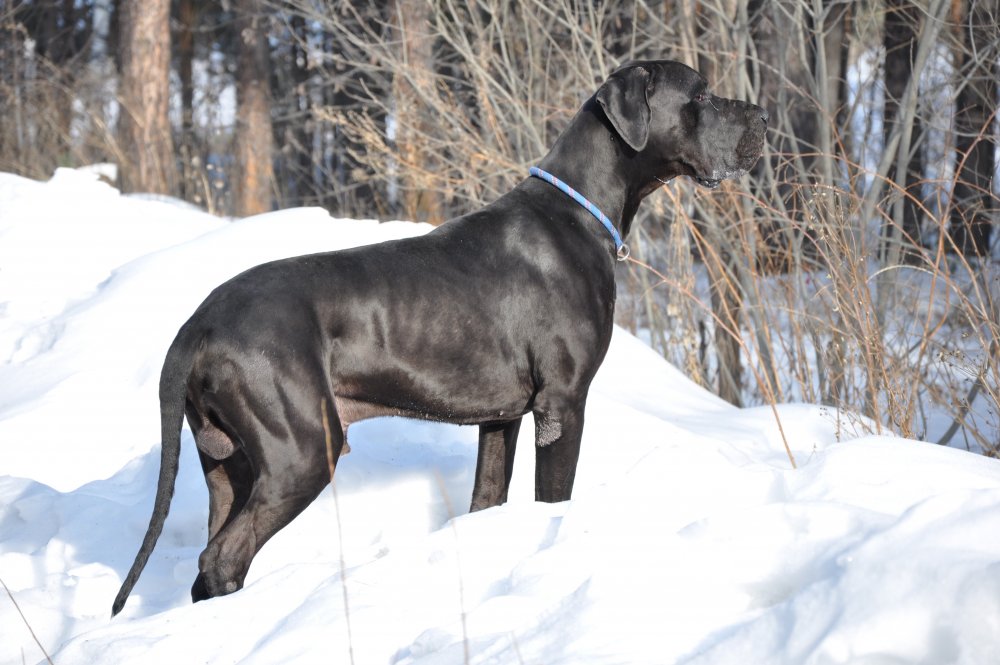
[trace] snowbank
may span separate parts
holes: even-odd
[[[41,643],[57,663],[388,663],[1000,663],[1000,462],[951,449],[888,437],[855,437],[834,413],[819,406],[785,405],[778,412],[800,467],[791,471],[770,409],[735,409],[700,389],[629,334],[619,330],[592,390],[575,497],[562,505],[533,503],[531,423],[525,423],[509,504],[469,515],[476,430],[394,419],[363,422],[352,429],[352,451],[337,471],[337,502],[329,491],[261,550],[242,592],[192,606],[188,595],[206,535],[207,497],[190,434],[184,433],[181,472],[166,529],[122,616],[109,620],[110,604],[148,523],[158,465],[157,377],[164,352],[178,327],[215,285],[249,266],[277,257],[363,244],[426,232],[422,225],[332,219],[320,209],[297,209],[240,220],[219,220],[172,201],[122,196],[89,172],[61,170],[46,184],[0,173],[0,573]],[[0,665],[44,660],[9,597],[0,593]]]

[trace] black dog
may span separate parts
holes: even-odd
[[[570,499],[580,447],[587,393],[611,339],[615,292],[615,253],[642,199],[671,178],[686,174],[709,188],[750,169],[762,150],[768,114],[756,105],[712,96],[699,73],[675,61],[636,62],[616,71],[582,107],[534,174],[491,205],[449,222],[425,236],[347,250],[277,261],[253,268],[218,287],[182,327],[167,354],[160,380],[162,460],[153,514],[144,541],[114,603],[112,612],[118,614],[150,555],[165,522],[177,472],[181,429],[185,414],[193,432],[210,493],[209,538],[192,591],[195,602],[241,589],[253,557],[266,541],[304,509],[330,480],[328,461],[340,458],[350,423],[386,414],[481,426],[472,510],[498,505],[506,499],[521,416],[531,411],[535,420],[536,499],[550,502]],[[550,173],[594,202],[580,203],[554,187]]]

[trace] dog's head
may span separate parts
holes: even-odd
[[[696,71],[678,62],[664,60],[629,63],[615,71],[596,93],[595,97],[614,131],[645,165],[644,171],[650,172],[660,181],[683,175],[692,177],[702,186],[715,189],[723,179],[737,177],[750,169],[759,157],[764,144],[768,115],[761,107],[747,102],[719,97],[712,94],[706,80]]]

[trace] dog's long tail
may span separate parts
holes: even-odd
[[[159,392],[161,420],[161,463],[153,510],[149,525],[138,553],[114,601],[112,608],[112,618],[120,612],[146,564],[162,531],[169,510],[179,466],[180,436],[183,423],[187,380],[191,370],[193,357],[192,346],[183,340],[184,335],[179,333],[166,356],[160,379]]]

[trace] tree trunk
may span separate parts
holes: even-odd
[[[922,120],[919,113],[913,115],[912,130],[909,141],[901,141],[894,178],[904,192],[894,207],[893,221],[888,222],[884,234],[886,245],[881,258],[898,257],[904,260],[915,260],[923,244],[918,203],[922,199],[923,162],[921,150],[922,138]],[[884,67],[885,95],[883,135],[886,144],[903,115],[900,105],[908,84],[914,75],[913,68],[922,13],[915,3],[904,0],[887,0],[884,30],[885,63]]]
[[[120,10],[122,81],[122,110],[120,130],[123,154],[127,162],[122,170],[123,190],[175,194],[177,180],[169,115],[169,83],[170,59],[169,0],[122,0]]]
[[[771,117],[769,140],[774,154],[782,154],[788,165],[779,165],[775,172],[778,182],[790,183],[798,181],[800,175],[806,174],[810,183],[814,176],[812,167],[817,149],[817,125],[820,114],[815,101],[804,93],[810,90],[808,67],[814,67],[816,53],[802,53],[803,48],[816,48],[816,44],[809,44],[798,38],[804,29],[796,23],[797,12],[802,12],[801,20],[813,21],[814,17],[792,0],[749,0],[747,8],[750,32],[759,58],[759,74],[760,80],[758,104],[769,110]],[[812,30],[806,30],[805,35],[811,36]],[[797,165],[799,173],[794,172]]]
[[[313,152],[313,140],[316,124],[313,115],[311,94],[312,89],[308,47],[309,39],[309,27],[301,16],[293,16],[291,22],[293,41],[291,57],[291,65],[294,88],[291,96],[293,107],[289,115],[292,126],[288,132],[292,138],[294,156],[289,158],[289,169],[292,173],[292,199],[296,205],[318,205],[319,201],[316,181],[314,177],[315,162]]]
[[[181,121],[180,144],[181,196],[186,200],[197,204],[208,203],[203,200],[198,175],[201,166],[195,145],[193,114],[194,84],[193,79],[194,44],[194,29],[196,22],[196,13],[194,0],[180,0],[178,15],[180,27],[177,40],[179,76],[181,87]]]
[[[827,57],[826,43],[817,43],[812,33],[799,25],[799,21],[812,23],[833,15],[828,12],[816,17],[807,10],[811,7],[791,0],[748,0],[747,9],[750,36],[757,56],[756,62],[748,58],[749,79],[757,86],[757,103],[770,112],[768,143],[771,159],[759,159],[752,171],[755,180],[766,188],[757,194],[764,200],[771,201],[788,221],[782,222],[775,220],[760,229],[763,240],[759,259],[762,269],[773,272],[785,272],[810,257],[811,246],[802,231],[809,226],[800,222],[811,211],[816,185],[832,186],[833,158],[818,159],[825,145],[830,153],[833,149],[828,125],[819,126],[825,109],[818,106],[818,98],[828,94],[819,92],[814,82],[818,63],[839,64],[841,56]],[[845,14],[841,12],[835,15],[841,22]],[[827,82],[832,83],[830,73],[826,72]],[[840,86],[832,86],[838,95]]]
[[[839,177],[838,155],[842,155],[843,135],[848,124],[847,113],[847,86],[846,82],[849,57],[849,42],[847,35],[853,5],[835,0],[821,0],[821,15],[814,19],[818,32],[813,37],[812,71],[820,104],[829,118],[817,128],[817,141],[821,155],[823,180],[827,185],[834,186]]]
[[[274,185],[273,164],[273,140],[271,116],[269,74],[269,53],[265,25],[266,19],[259,0],[240,0],[236,7],[238,14],[238,42],[239,46],[237,88],[238,111],[236,133],[236,151],[237,167],[233,173],[235,199],[234,203],[235,213],[241,217],[271,211]]]
[[[950,229],[957,250],[966,256],[988,256],[993,218],[996,213],[992,188],[995,165],[996,136],[993,127],[997,106],[997,49],[998,31],[997,18],[1000,14],[1000,0],[972,0],[964,8],[961,19],[961,67],[959,78],[961,87],[957,97],[954,129],[957,161],[957,173],[950,214]]]
[[[419,98],[420,94],[432,92],[434,67],[428,15],[429,7],[423,0],[394,0],[394,19],[397,30],[399,48],[403,49],[401,59],[409,66],[395,74],[394,88],[397,133],[396,143],[400,164],[403,215],[410,220],[438,224],[444,222],[440,194],[434,187],[431,176],[435,169],[424,143],[428,140],[430,119]]]

